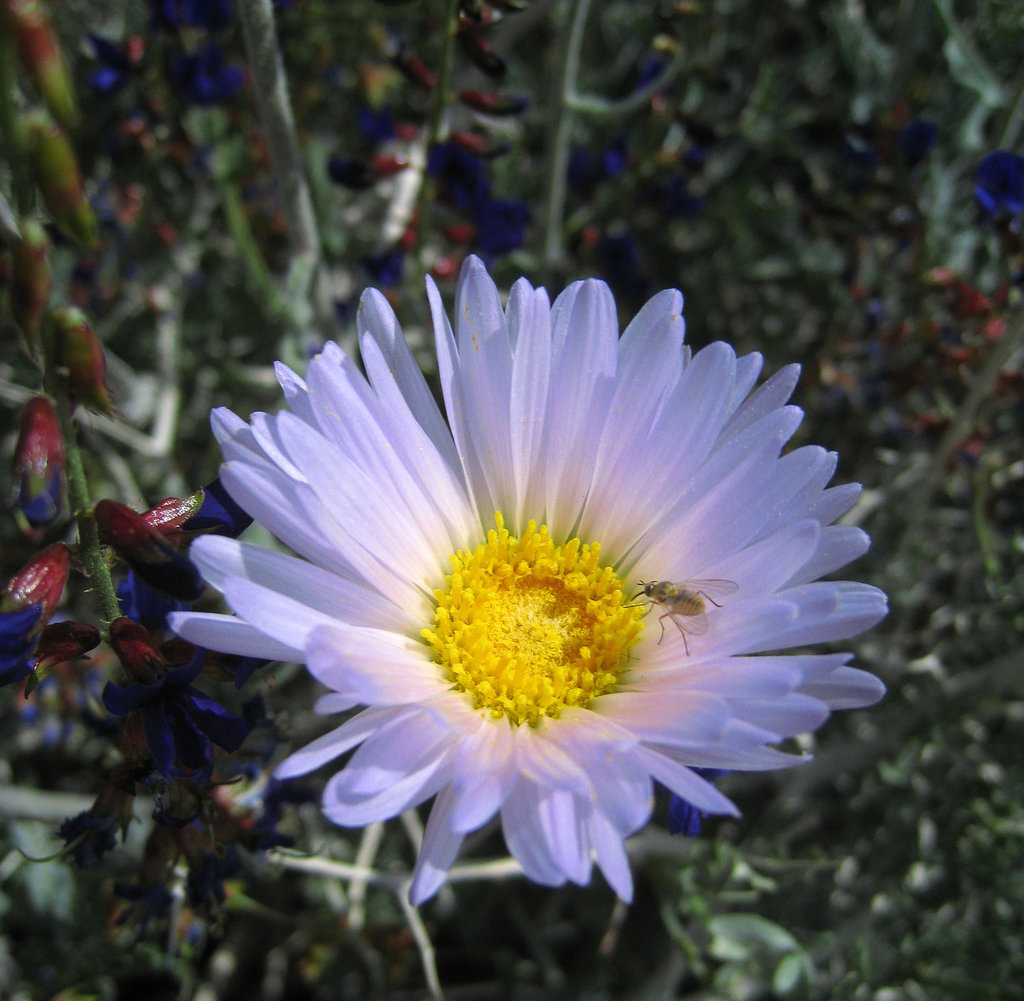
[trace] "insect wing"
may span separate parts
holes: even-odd
[[[706,613],[702,612],[696,615],[686,615],[676,612],[670,612],[669,614],[680,630],[690,635],[702,635],[708,631],[709,623]]]
[[[681,589],[685,589],[711,599],[715,599],[733,594],[739,589],[738,585],[735,581],[720,579],[704,579],[681,582],[676,586]]]

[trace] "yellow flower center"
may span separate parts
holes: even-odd
[[[474,551],[453,553],[445,587],[435,591],[436,609],[432,627],[421,631],[446,678],[471,698],[475,708],[487,709],[494,718],[507,717],[513,725],[536,724],[545,716],[556,718],[567,705],[583,707],[615,686],[626,663],[629,649],[643,628],[644,607],[630,604],[623,583],[610,566],[601,565],[599,543],[584,544],[576,537],[559,546],[550,539],[547,527],[531,521],[520,538],[509,535],[499,511],[495,517],[497,526]]]

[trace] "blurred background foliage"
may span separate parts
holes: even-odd
[[[135,878],[153,825],[142,793],[126,840],[92,868],[24,861],[53,852],[61,820],[89,807],[115,752],[88,716],[114,656],[105,648],[25,699],[14,686],[0,692],[0,996],[14,999],[425,998],[426,930],[448,999],[511,998],[929,1001],[1024,998],[1024,759],[1020,753],[1024,700],[1024,403],[1021,220],[1024,171],[991,183],[983,163],[995,150],[1020,151],[1024,109],[1024,5],[1014,0],[595,2],[464,3],[456,45],[446,47],[447,3],[295,0],[274,8],[322,259],[315,280],[296,266],[297,228],[273,166],[238,14],[229,4],[67,0],[50,8],[74,78],[82,122],[71,134],[100,238],[84,248],[50,225],[55,301],[81,307],[103,347],[116,415],[81,414],[81,437],[92,494],[143,509],[211,481],[220,457],[208,429],[209,408],[276,409],[275,358],[297,366],[328,336],[352,347],[357,294],[369,283],[385,289],[429,374],[432,366],[423,274],[434,273],[447,296],[464,254],[481,252],[502,288],[522,274],[554,291],[593,273],[612,284],[624,323],[653,291],[681,287],[693,347],[721,338],[765,356],[767,373],[795,359],[804,367],[796,401],[808,412],[796,443],[817,442],[840,452],[839,479],[863,482],[866,496],[853,514],[875,543],[852,572],[889,592],[891,617],[855,646],[860,664],[883,676],[890,694],[878,708],[837,717],[805,745],[816,760],[788,774],[727,777],[722,786],[743,808],[742,820],[708,819],[696,841],[667,835],[656,823],[634,841],[637,900],[625,910],[603,884],[551,891],[512,878],[459,882],[426,907],[418,929],[388,886],[351,888],[253,853],[213,876],[202,906],[178,896],[169,913],[117,897],[115,887]],[[324,823],[312,787],[279,815],[296,849],[351,860],[367,850],[381,873],[409,867],[414,833],[396,824],[367,840]],[[268,760],[315,733],[311,685],[298,671],[281,667],[254,683],[268,707]],[[14,451],[18,413],[40,382],[9,315],[1,315],[0,390],[6,455]],[[5,517],[0,532],[5,580],[41,546]],[[225,795],[238,810],[264,795],[267,760],[257,760]],[[12,213],[19,169],[9,143],[0,167],[0,191]],[[68,595],[68,614],[99,619],[85,586]],[[7,99],[27,115],[39,98],[22,78]],[[502,854],[493,831],[476,839],[475,858]],[[42,532],[42,543],[68,537],[66,519]],[[236,710],[240,699],[224,684],[218,694]]]

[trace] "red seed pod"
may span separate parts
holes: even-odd
[[[22,64],[38,89],[51,114],[66,128],[73,129],[80,123],[74,88],[66,59],[45,7],[39,0],[3,0],[3,11],[8,29],[17,47]]]
[[[13,242],[11,248],[11,277],[10,304],[11,314],[23,334],[26,350],[33,359],[38,358],[40,323],[47,304],[52,286],[52,274],[49,257],[50,243],[44,228],[37,219],[22,219],[19,225],[21,238]]]
[[[70,571],[71,557],[69,548],[64,543],[55,543],[40,552],[10,579],[0,593],[0,612],[27,608],[39,603],[44,607],[35,629],[42,629],[58,607]]]
[[[165,672],[165,664],[146,627],[123,615],[115,620],[109,626],[109,641],[131,681],[149,684],[156,682]]]
[[[74,307],[62,307],[53,311],[57,357],[68,372],[68,384],[72,396],[84,406],[110,416],[114,411],[105,382],[106,364],[102,346],[82,312]]]
[[[25,534],[34,535],[36,529],[54,522],[65,511],[65,460],[64,441],[56,411],[48,398],[40,396],[28,401],[22,413],[19,434],[14,453],[13,480],[15,491],[15,516]]]
[[[512,116],[521,112],[528,106],[529,101],[526,97],[473,90],[462,90],[458,96],[460,101],[471,109],[496,117]]]
[[[86,195],[76,155],[64,130],[52,119],[40,112],[30,116],[27,122],[35,178],[47,208],[55,223],[65,234],[86,249],[96,249],[99,245],[98,227],[92,207]]]

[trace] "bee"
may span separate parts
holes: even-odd
[[[685,653],[689,657],[687,635],[703,635],[708,628],[706,601],[717,607],[722,607],[714,598],[734,594],[738,589],[738,584],[729,580],[706,579],[673,583],[665,580],[637,583],[643,589],[635,597],[644,595],[665,611],[658,619],[661,628],[658,646],[664,638],[664,620],[669,617],[678,627],[683,640]]]

